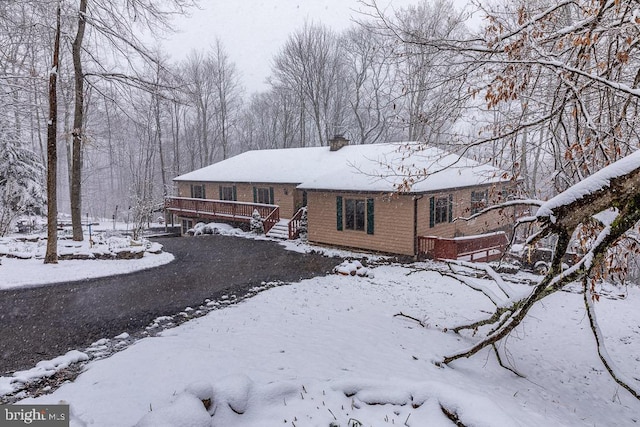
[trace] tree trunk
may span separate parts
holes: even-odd
[[[49,119],[47,127],[47,204],[48,208],[47,215],[47,245],[44,263],[57,263],[58,259],[57,252],[57,86],[57,76],[59,64],[60,31],[61,9],[60,2],[58,2],[56,14],[56,29],[52,65],[49,77]]]
[[[173,176],[177,176],[180,175],[180,148],[179,144],[180,138],[179,136],[180,132],[180,117],[179,104],[174,100],[173,108],[174,110],[172,122],[173,148]]]
[[[165,161],[162,142],[161,119],[161,110],[160,97],[156,94],[153,95],[154,100],[155,118],[155,127],[156,137],[158,148],[162,186],[162,195],[164,199],[168,194],[168,185],[167,181]]]
[[[78,16],[78,27],[76,37],[72,46],[72,53],[74,68],[75,92],[74,123],[73,128],[72,169],[70,199],[71,209],[71,216],[73,232],[73,241],[83,241],[82,222],[81,187],[82,161],[83,127],[84,109],[84,79],[81,56],[82,46],[86,24],[85,16],[87,7],[87,0],[80,0],[80,6]]]

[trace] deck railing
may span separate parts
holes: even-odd
[[[302,222],[302,218],[303,214],[307,207],[301,207],[291,219],[288,225],[289,235],[289,239],[295,239],[299,237],[301,229]]]
[[[504,252],[508,243],[507,233],[500,232],[454,238],[443,238],[435,236],[418,236],[418,256],[434,259],[446,259],[461,260],[473,262],[486,262],[496,260],[500,258]]]
[[[173,213],[186,217],[198,219],[221,220],[244,222],[250,222],[253,214],[254,210],[258,211],[263,221],[265,233],[269,231],[280,219],[279,214],[279,206],[276,205],[220,200],[193,198],[167,197],[165,200],[165,209]]]
[[[275,209],[272,210],[266,217],[262,217],[263,225],[264,230],[265,234],[271,230],[276,223],[278,223],[280,219],[279,214],[279,207],[275,205]]]

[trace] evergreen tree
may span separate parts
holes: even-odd
[[[42,183],[43,168],[36,154],[30,150],[26,149],[14,133],[5,126],[0,125],[0,236],[4,236],[8,232],[13,221],[20,215],[30,211],[39,215],[45,203],[44,191]]]
[[[307,207],[302,207],[303,210],[300,221],[299,234],[300,238],[304,241],[308,241],[308,222]]]
[[[256,234],[263,234],[264,232],[264,227],[262,219],[260,214],[257,209],[254,209],[253,213],[252,214],[252,218],[250,221],[250,231]]]

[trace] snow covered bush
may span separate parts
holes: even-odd
[[[134,240],[138,240],[141,236],[143,231],[150,221],[153,212],[160,204],[159,202],[155,201],[150,197],[140,197],[134,196],[133,205],[133,226],[132,231]]]
[[[42,174],[44,169],[35,153],[23,147],[17,137],[5,127],[0,124],[0,236],[4,236],[8,231],[12,223],[22,214],[28,211],[38,213],[43,209],[45,202]]]
[[[199,222],[192,228],[187,231],[188,235],[196,236],[207,235],[242,235],[243,231],[228,224],[224,223],[220,223],[212,222],[207,224],[203,222]]]
[[[254,210],[250,222],[250,229],[252,233],[259,234],[264,234],[264,227],[262,219],[260,214],[258,210]]]
[[[306,241],[307,241],[308,235],[308,215],[307,213],[308,211],[306,207],[301,208],[303,209],[300,221],[299,235],[301,240]]]
[[[188,231],[188,234],[191,234],[195,236],[203,235],[207,235],[220,234],[219,230],[216,223],[212,223],[206,224],[202,222],[198,222],[193,228]]]
[[[348,260],[343,262],[334,268],[333,272],[337,274],[344,275],[356,276],[373,278],[374,276],[373,271],[368,268],[363,266],[361,262],[357,260],[353,261]]]
[[[199,222],[195,224],[193,228],[189,229],[187,232],[187,234],[191,235],[196,236],[204,234],[202,230],[203,228],[206,224],[202,222]]]

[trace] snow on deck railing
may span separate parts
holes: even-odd
[[[212,199],[195,198],[179,197],[165,197],[165,207],[167,207],[167,201],[176,200],[204,201],[211,202],[215,202],[223,204],[248,205],[247,206],[269,207],[273,208],[278,207],[278,205],[259,203],[247,202],[226,200]]]
[[[489,261],[497,259],[501,257],[508,244],[508,239],[505,232],[491,232],[493,233],[452,238],[444,238],[436,236],[418,236],[418,256],[425,256],[436,259],[452,259],[456,260],[460,259],[468,261]]]
[[[174,197],[167,197],[165,200],[165,209],[173,213],[180,214],[186,214],[190,217],[209,219],[216,219],[216,218],[246,222],[250,221],[254,210],[258,210],[261,217],[270,225],[277,223],[279,220],[279,206],[277,205],[210,199]]]

